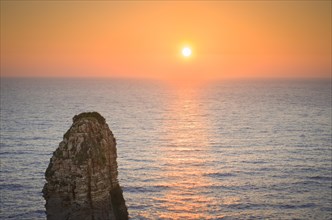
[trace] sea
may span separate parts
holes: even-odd
[[[54,152],[72,123],[73,116],[82,112],[96,111],[103,115],[117,140],[119,178],[131,219],[332,219],[332,134],[331,79],[269,79],[225,80],[186,84],[141,79],[45,78],[1,78],[1,137],[0,160],[0,219],[46,219],[42,189],[45,183],[44,173]]]

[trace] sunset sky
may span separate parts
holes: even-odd
[[[191,1],[74,1],[70,2],[64,1],[1,1],[1,77],[15,76],[72,77],[119,77],[150,78],[186,78],[209,79],[252,77],[331,77],[331,1]],[[189,47],[192,52],[191,56],[185,58],[180,51],[185,47]]]

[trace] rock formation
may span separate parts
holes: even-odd
[[[46,201],[46,211],[48,220],[54,220],[52,219],[85,220],[128,219],[128,214],[122,192],[117,179],[118,174],[117,167],[117,160],[116,141],[104,118],[97,112],[80,113],[73,118],[73,124],[70,128],[64,135],[63,140],[53,154],[45,174],[47,182],[43,189],[43,195]]]

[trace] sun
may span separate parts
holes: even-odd
[[[188,47],[186,47],[182,49],[182,52],[183,56],[188,57],[190,56],[192,52],[190,48]]]

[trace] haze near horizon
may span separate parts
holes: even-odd
[[[124,77],[128,78],[193,79],[249,78],[258,77],[270,78],[281,77],[303,77],[307,78],[320,77],[327,78],[331,77],[331,1],[272,1],[264,2],[238,1],[234,2],[226,1],[166,1],[158,2],[80,1],[76,2],[52,1],[43,2],[19,1],[1,1],[1,77]],[[185,47],[189,56],[182,53]]]

